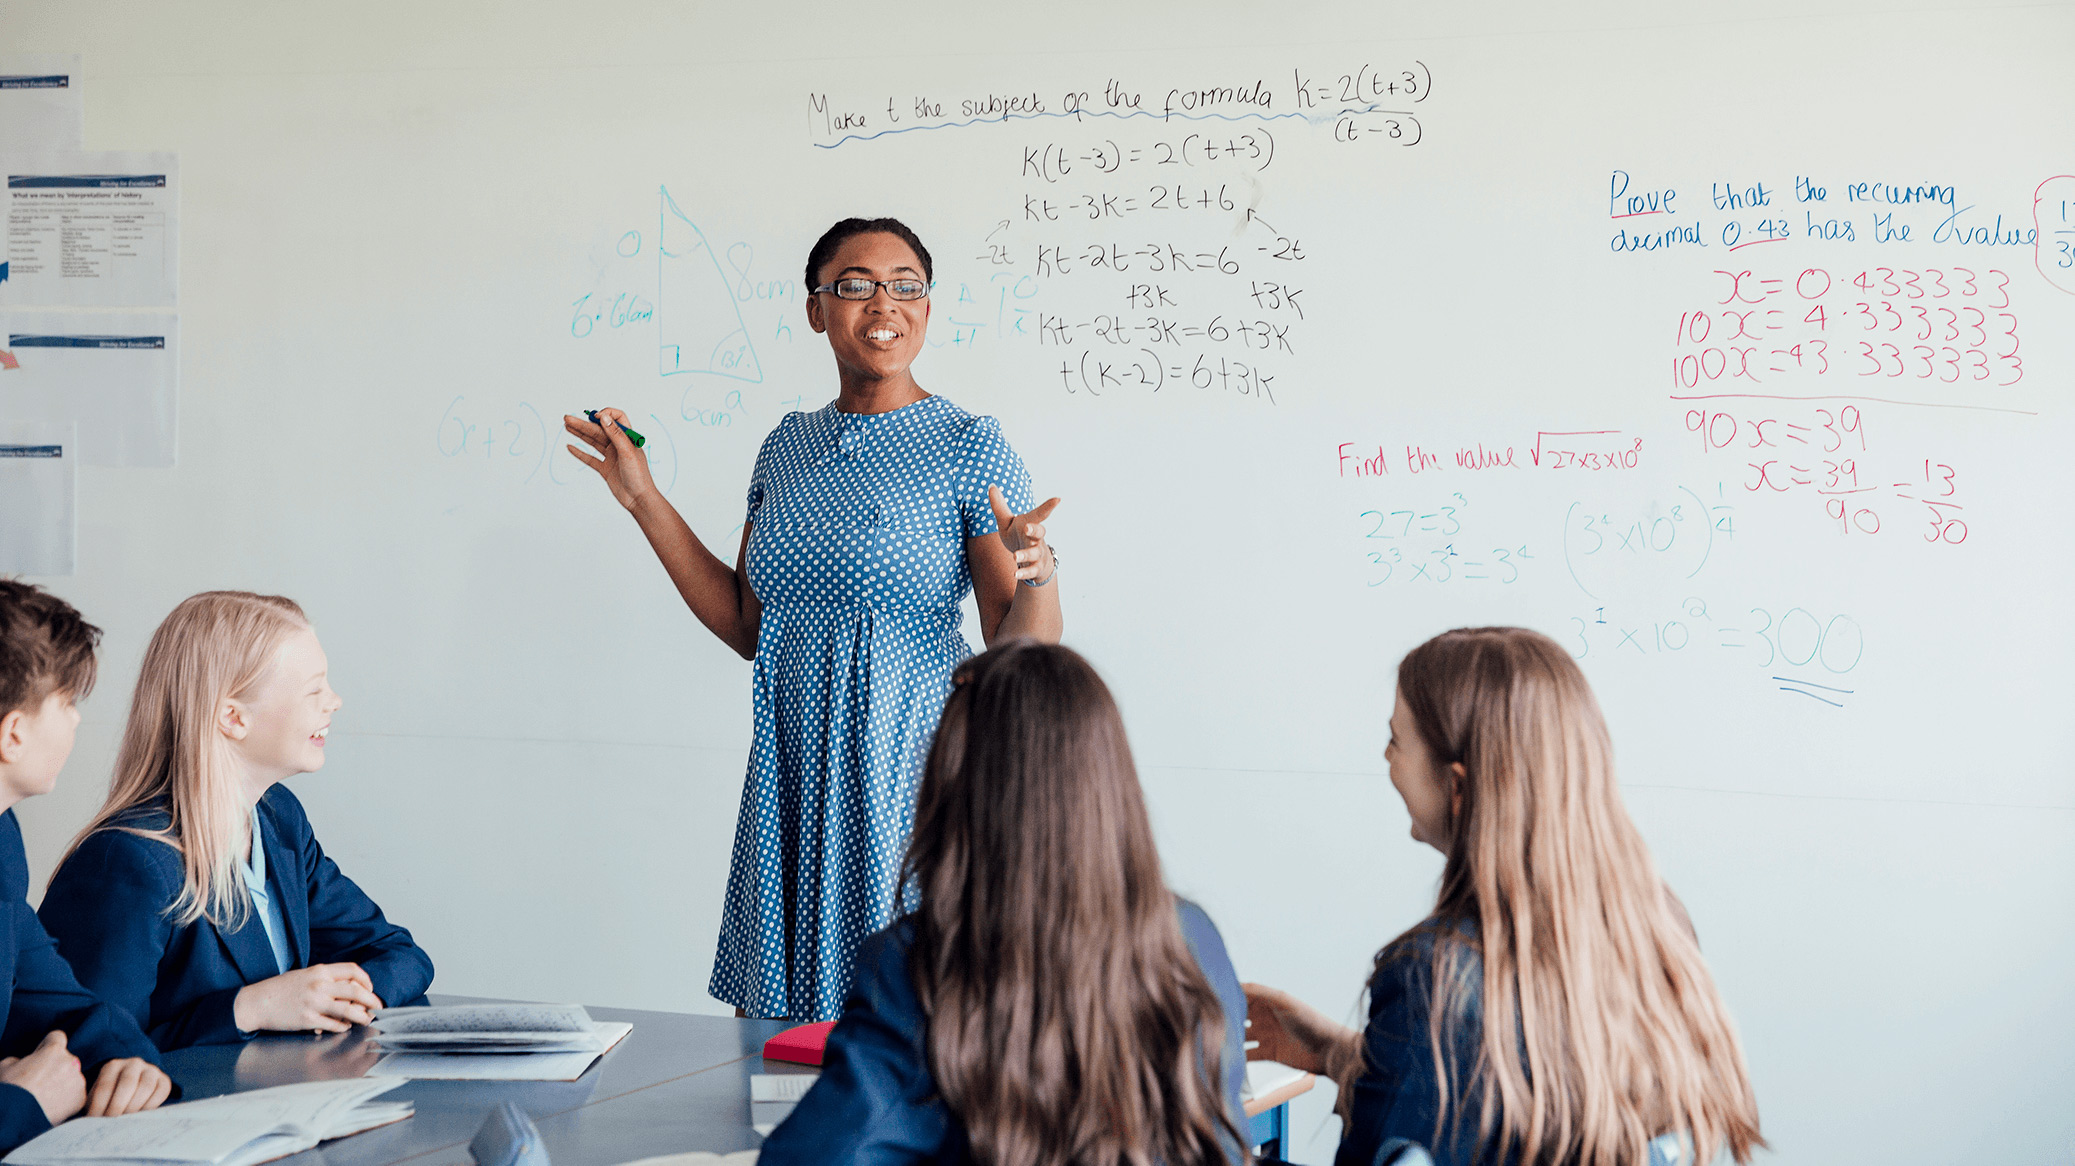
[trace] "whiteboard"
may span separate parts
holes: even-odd
[[[814,236],[844,214],[898,214],[934,249],[938,287],[921,384],[1001,423],[1057,512],[1068,641],[1096,662],[1123,702],[1172,881],[1219,920],[1242,974],[1351,1013],[1370,953],[1430,906],[1439,857],[1412,843],[1380,762],[1396,659],[1429,634],[1461,624],[1524,623],[1573,647],[1609,715],[1628,802],[1692,916],[1741,1034],[1778,1161],[1940,1162],[1989,1138],[2008,1161],[2064,1160],[2075,1123],[2075,780],[2070,779],[2069,570],[2070,223],[2075,22],[2066,6],[1900,10],[1868,4],[1321,6],[1282,15],[1220,0],[1163,13],[1092,3],[764,16],[729,6],[355,6],[350,18],[263,6],[11,5],[10,41],[84,56],[89,147],[177,151],[184,176],[179,467],[81,471],[78,575],[49,582],[107,628],[106,677],[61,792],[22,811],[40,871],[98,801],[143,642],[177,599],[208,586],[284,592],[313,612],[344,699],[328,770],[293,782],[334,855],[433,954],[444,991],[720,1012],[705,994],[747,746],[749,669],[687,615],[633,525],[558,446],[560,413],[616,403],[649,438],[657,477],[700,535],[732,554],[755,448],[780,417],[833,395],[831,358],[803,321],[799,267]],[[1323,1089],[1296,1114],[1302,1161],[1329,1158],[1335,1128]]]

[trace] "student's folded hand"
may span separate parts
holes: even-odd
[[[28,1056],[0,1058],[0,1082],[20,1087],[34,1096],[49,1122],[54,1126],[78,1113],[85,1104],[85,1082],[78,1058],[69,1051],[65,1032],[55,1030],[48,1033]]]
[[[239,991],[233,1005],[234,1020],[242,1031],[287,1031],[346,1032],[354,1025],[371,1023],[373,1013],[383,1007],[366,972],[354,963],[333,963],[297,969],[247,986]]]
[[[169,1096],[172,1083],[166,1073],[157,1066],[141,1058],[124,1058],[104,1063],[97,1076],[95,1085],[86,1107],[87,1116],[118,1116],[156,1108]]]

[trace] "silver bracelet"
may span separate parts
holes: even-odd
[[[1055,549],[1050,548],[1048,543],[1046,548],[1050,551],[1053,562],[1053,569],[1044,580],[1036,581],[1025,579],[1017,581],[1025,586],[1035,588],[1043,587],[1050,584],[1056,576],[1059,566],[1059,559]]]

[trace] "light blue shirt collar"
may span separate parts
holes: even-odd
[[[265,931],[278,971],[284,973],[291,969],[285,923],[280,907],[269,891],[266,852],[256,803],[252,808],[249,826],[251,843],[248,856],[240,862],[240,872],[251,896],[253,907]]]

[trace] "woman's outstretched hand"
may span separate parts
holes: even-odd
[[[1004,545],[1013,555],[1016,566],[1015,577],[1018,581],[1049,579],[1055,568],[1052,552],[1045,539],[1044,521],[1061,501],[1058,497],[1051,498],[1022,515],[1012,514],[999,487],[989,486],[988,499],[999,528],[999,535]]]
[[[631,443],[621,428],[625,420],[625,413],[615,407],[595,411],[605,424],[594,424],[582,416],[564,415],[565,430],[591,448],[597,456],[588,455],[574,445],[566,446],[572,455],[598,473],[619,503],[630,511],[645,497],[656,492],[645,454]]]
[[[1360,1061],[1360,1034],[1283,991],[1258,984],[1244,983],[1242,987],[1247,999],[1247,1059],[1275,1061],[1305,1071],[1321,1074],[1344,1084]]]

